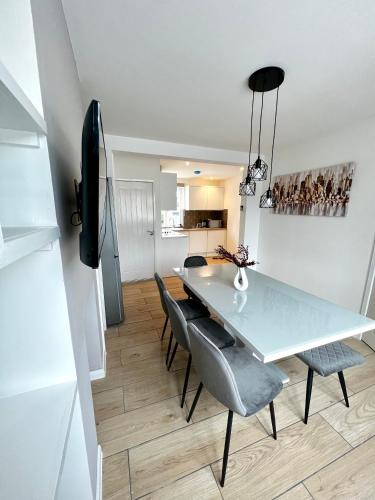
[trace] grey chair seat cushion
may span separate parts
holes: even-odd
[[[241,347],[234,346],[221,350],[224,356],[228,362],[235,378],[238,389],[239,395],[243,405],[243,409],[242,416],[249,416],[254,414],[271,402],[279,394],[283,387],[283,379],[288,378],[282,371],[271,364],[264,364],[252,355],[248,349]]]
[[[193,320],[202,317],[209,317],[210,314],[206,306],[203,305],[199,300],[189,299],[183,299],[176,301],[186,320],[187,321]]]
[[[226,348],[234,345],[235,340],[219,323],[214,320],[210,318],[202,318],[191,321],[206,337],[220,349]]]
[[[330,344],[329,344],[305,351],[297,354],[297,357],[319,374],[324,377],[344,370],[344,369],[361,364],[365,361],[365,357],[347,345],[341,342],[335,342]]]

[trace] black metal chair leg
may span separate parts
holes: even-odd
[[[223,459],[222,474],[220,483],[221,487],[224,487],[226,472],[229,452],[231,436],[232,425],[233,417],[233,411],[229,410],[228,415],[227,426],[225,442]]]
[[[344,378],[343,371],[339,371],[341,372],[338,372],[338,375],[341,387],[344,396],[345,402],[347,407],[349,407],[349,401],[347,393],[345,380]]]
[[[177,350],[178,344],[178,342],[176,342],[174,346],[170,360],[168,366],[168,372],[170,369],[172,364]]]
[[[272,400],[269,404],[269,406],[271,418],[273,432],[273,436],[275,440],[277,440],[277,436],[276,423],[275,417],[274,404]]]
[[[193,414],[197,403],[199,399],[203,386],[202,382],[201,382],[198,387],[196,394],[191,407],[187,420],[188,423],[192,417]]]
[[[309,413],[310,403],[312,390],[313,378],[314,373],[313,369],[309,368],[307,382],[306,391],[305,412],[304,423],[307,424]]]
[[[160,340],[162,341],[163,340],[167,325],[169,317],[167,315],[166,317],[162,333],[161,338]]]
[[[166,357],[166,364],[168,367],[168,362],[169,356],[171,349],[172,342],[173,336],[173,331],[171,331],[168,345]]]
[[[188,384],[190,372],[192,357],[190,353],[189,356],[187,364],[185,378],[183,390],[182,395],[181,404],[181,408],[183,408],[185,400]]]

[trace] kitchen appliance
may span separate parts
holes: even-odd
[[[118,324],[124,320],[124,310],[121,279],[117,234],[115,214],[113,186],[111,178],[107,178],[107,200],[105,212],[106,233],[105,234],[101,256],[103,286],[106,316],[106,322],[108,326]]]
[[[208,219],[208,227],[211,228],[221,228],[222,226],[222,220],[218,220]]]

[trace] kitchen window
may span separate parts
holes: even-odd
[[[161,210],[161,223],[162,227],[179,227],[183,226],[183,214],[185,207],[185,191],[183,185],[178,185],[176,193],[177,199],[177,210]]]

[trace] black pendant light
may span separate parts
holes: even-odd
[[[272,172],[274,153],[274,148],[276,128],[277,118],[278,103],[279,91],[279,87],[277,87],[276,99],[275,112],[274,120],[273,137],[272,142],[271,159],[270,168],[269,185],[267,191],[263,193],[260,199],[260,205],[259,203],[260,208],[275,208],[275,199],[272,192],[271,188]]]
[[[252,179],[256,181],[261,181],[266,180],[268,167],[266,163],[260,158],[260,147],[261,141],[262,121],[263,111],[264,97],[264,93],[262,90],[261,102],[261,106],[259,126],[258,145],[258,157],[257,159],[250,169],[250,174]],[[254,95],[254,89],[253,91],[253,97]]]
[[[239,189],[239,196],[254,196],[256,192],[256,182],[252,179],[251,172],[251,154],[252,140],[253,120],[254,98],[254,92],[253,90],[252,97],[251,114],[250,133],[249,156],[247,171],[247,175],[240,184]]]
[[[249,160],[247,174],[246,178],[240,183],[239,195],[254,195],[256,190],[255,185],[255,181],[262,181],[267,179],[268,165],[260,158],[261,144],[262,120],[263,115],[264,93],[272,90],[277,89],[277,93],[272,150],[270,173],[269,186],[268,190],[262,195],[259,206],[263,208],[268,207],[272,208],[275,205],[270,187],[272,171],[273,154],[274,146],[278,99],[278,90],[284,79],[284,71],[278,67],[266,67],[258,70],[249,77],[248,85],[252,93],[251,122],[250,133]],[[250,160],[252,144],[252,130],[254,106],[254,98],[255,92],[261,93],[261,105],[259,126],[258,147],[258,158],[252,166]]]

